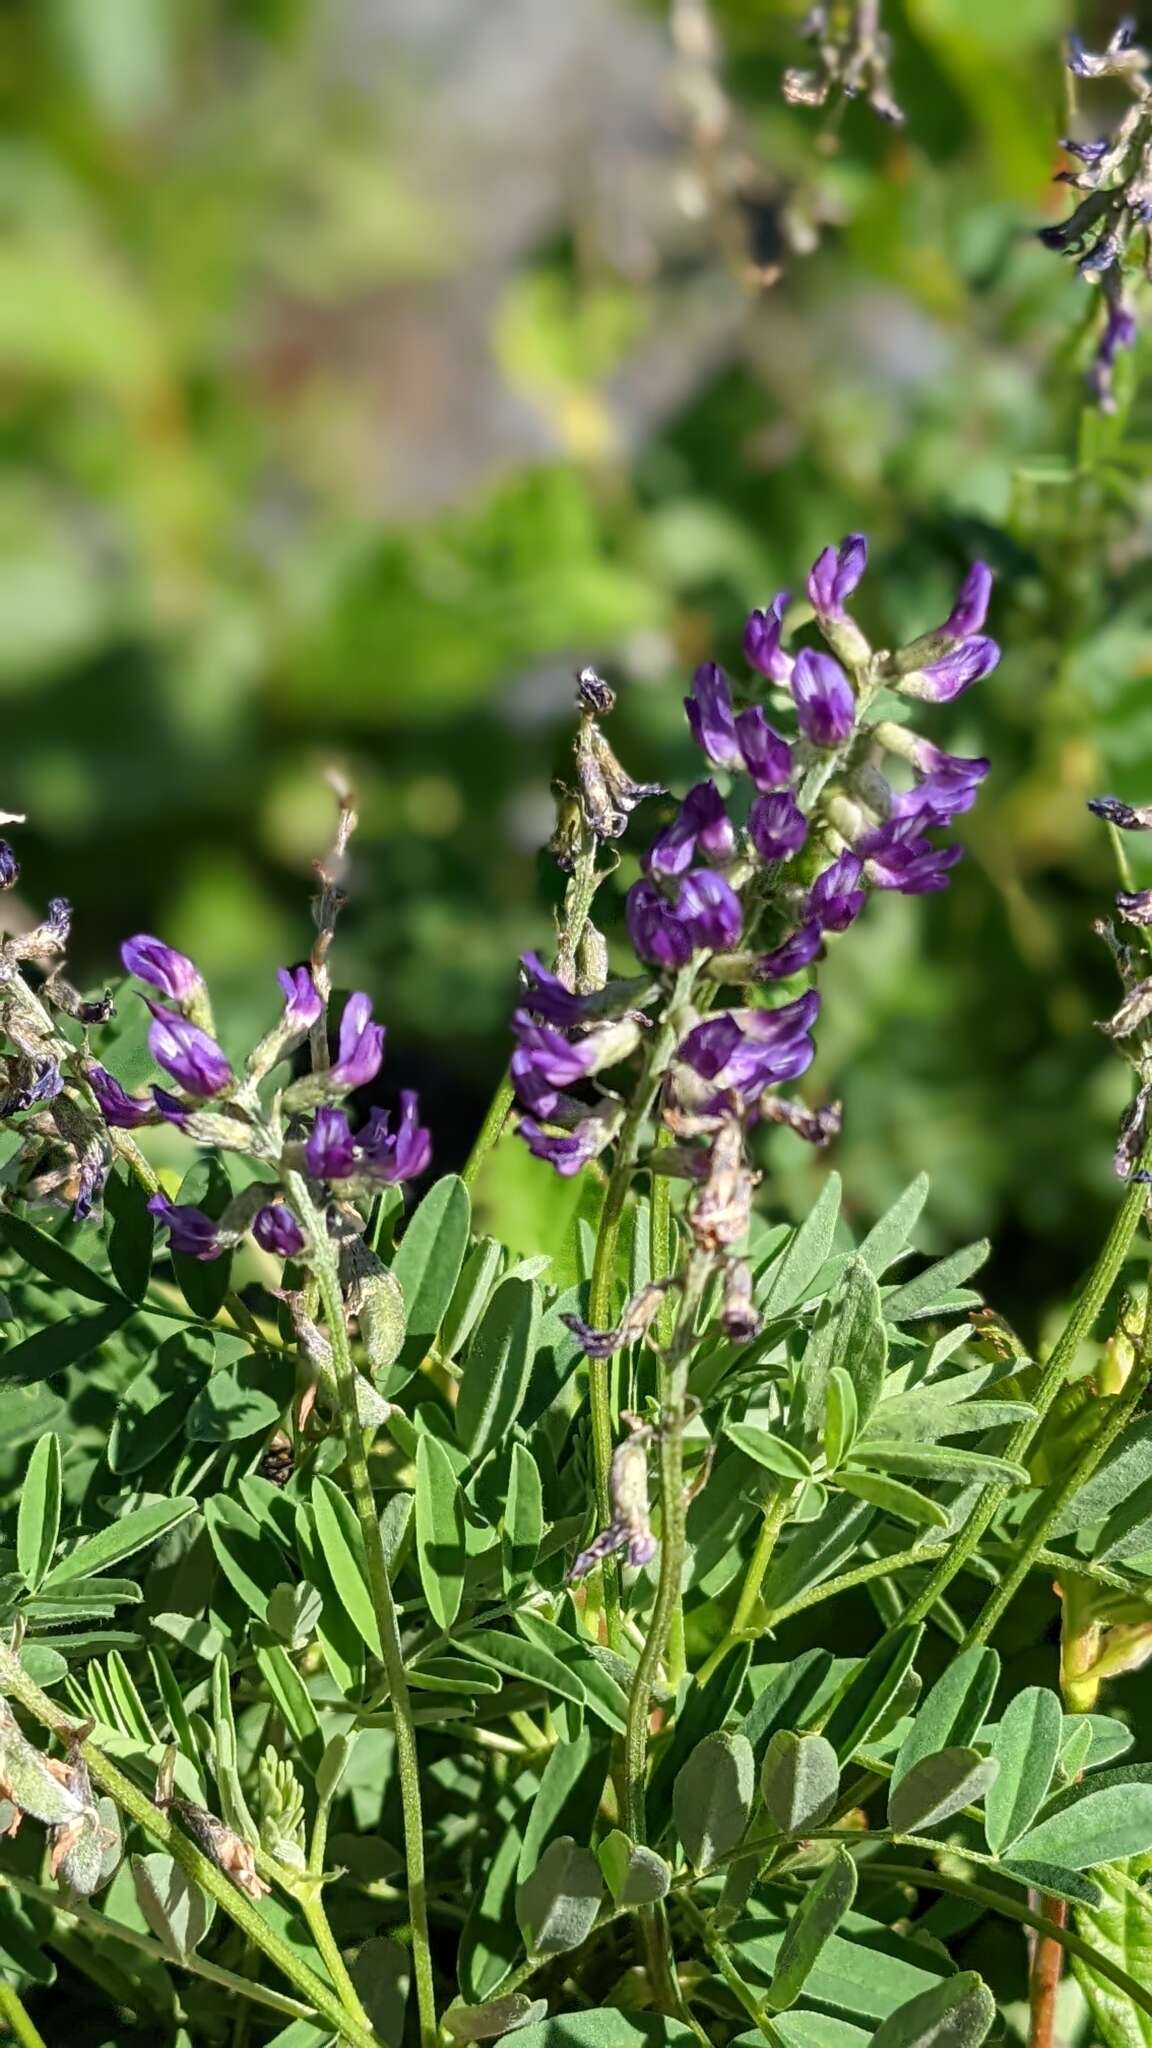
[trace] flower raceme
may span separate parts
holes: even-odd
[[[819,555],[806,582],[809,604],[826,647],[786,645],[790,597],[785,591],[747,620],[743,646],[754,679],[743,704],[718,663],[698,667],[685,705],[690,731],[713,773],[691,787],[672,818],[655,833],[627,899],[626,919],[633,950],[658,983],[638,999],[634,984],[620,984],[613,1020],[612,986],[589,993],[547,971],[535,954],[524,955],[511,1070],[524,1142],[561,1175],[575,1174],[611,1146],[625,1115],[627,1088],[615,1089],[610,1072],[648,1055],[657,1035],[642,1006],[668,1004],[678,1023],[675,1045],[655,1076],[657,1108],[678,1142],[659,1153],[660,1167],[707,1183],[721,1124],[785,1123],[818,1144],[838,1130],[838,1111],[811,1111],[778,1093],[807,1070],[819,997],[786,988],[815,967],[831,938],[849,929],[874,889],[924,896],[945,888],[962,849],[934,837],[972,807],[990,764],[949,753],[903,721],[899,708],[950,702],[997,666],[1000,648],[983,632],[993,583],[986,564],[971,564],[944,623],[895,651],[875,652],[848,608],[868,569],[867,540],[855,533]],[[745,992],[728,1008],[695,1002],[700,983]]]

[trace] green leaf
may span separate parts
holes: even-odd
[[[1001,1872],[1031,1891],[1060,1898],[1076,1905],[1083,1904],[1093,1907],[1100,1903],[1101,1893],[1097,1881],[1050,1863],[1018,1861],[1014,1856],[1000,1864]]]
[[[591,1851],[576,1844],[570,1837],[559,1837],[551,1842],[531,1874],[518,1885],[516,1895],[516,1917],[529,1954],[544,1956],[575,1949],[587,1938],[597,1917],[603,1893],[599,1864]]]
[[[121,1302],[89,1317],[70,1317],[45,1327],[0,1352],[0,1382],[28,1384],[50,1378],[81,1362],[113,1336],[136,1311],[133,1303]]]
[[[388,1376],[385,1391],[391,1395],[408,1381],[432,1348],[442,1320],[451,1303],[463,1263],[469,1237],[471,1208],[468,1190],[458,1176],[445,1176],[429,1190],[411,1217],[391,1269],[402,1289],[407,1313],[407,1332],[399,1357]]]
[[[877,1279],[905,1248],[923,1209],[929,1190],[929,1177],[921,1173],[873,1227],[858,1247],[857,1257]]]
[[[725,1422],[724,1433],[742,1451],[757,1463],[781,1477],[794,1483],[804,1482],[812,1478],[812,1465],[803,1453],[781,1438],[758,1426],[739,1422]]]
[[[54,1567],[42,1583],[46,1592],[106,1570],[154,1542],[198,1509],[198,1503],[192,1496],[154,1501],[129,1512],[82,1542]]]
[[[497,1238],[485,1237],[475,1243],[466,1257],[449,1306],[443,1318],[440,1331],[440,1348],[443,1358],[453,1358],[460,1352],[479,1320],[499,1276],[503,1260],[503,1248]]]
[[[354,1985],[368,2013],[376,2038],[388,2048],[401,2048],[405,2030],[405,2017],[411,1980],[412,1962],[410,1950],[387,1936],[371,1936],[358,1950],[351,1972]]]
[[[823,1726],[822,1733],[842,1760],[850,1759],[880,1723],[911,1669],[923,1632],[922,1625],[883,1641],[859,1664],[843,1686]]]
[[[1127,1499],[1117,1504],[1105,1521],[1092,1553],[1101,1562],[1115,1558],[1134,1557],[1152,1549],[1152,1478],[1140,1484]]]
[[[1140,1855],[1152,1850],[1152,1785],[1137,1783],[1113,1784],[1093,1789],[1098,1782],[1090,1780],[1077,1798],[1040,1821],[1012,1845],[1016,1860],[1051,1862],[1071,1870],[1093,1869],[1102,1864]]]
[[[815,1522],[802,1526],[785,1547],[777,1550],[762,1590],[762,1599],[770,1609],[782,1606],[797,1594],[807,1592],[836,1571],[846,1559],[858,1552],[860,1543],[874,1521],[877,1512],[869,1503],[859,1502],[837,1492]]]
[[[147,1365],[132,1379],[122,1397],[111,1432],[107,1452],[110,1468],[119,1475],[141,1470],[179,1434],[191,1404],[210,1374],[215,1352],[215,1339],[211,1332],[184,1328],[167,1337]]]
[[[104,1192],[105,1206],[112,1220],[107,1239],[107,1252],[113,1275],[122,1293],[135,1302],[141,1301],[146,1293],[151,1274],[155,1236],[154,1220],[147,1207],[148,1193],[128,1170],[117,1167],[109,1175]]]
[[[1077,1906],[1076,1929],[1103,1961],[1114,1963],[1143,1988],[1152,1982],[1152,1917],[1133,1894],[1132,1885],[1148,1878],[1148,1860],[1143,1858],[1125,1870],[1101,1870],[1094,1881],[1099,1891],[1095,1904]],[[1099,1974],[1088,1959],[1079,1955],[1071,1958],[1073,1972],[1089,2004],[1095,2037],[1107,2048],[1152,2048],[1152,2017],[1113,1983]]]
[[[881,2022],[872,2038],[872,2048],[980,2048],[996,2017],[996,2003],[989,1989],[974,1972],[962,1972],[907,2002]]]
[[[1114,1443],[1088,1481],[1072,1495],[1052,1524],[1050,1533],[1053,1538],[1075,1532],[1107,1519],[1122,1501],[1127,1500],[1143,1483],[1152,1478],[1152,1412],[1138,1417]]]
[[[486,1868],[481,1870],[460,1936],[458,1978],[463,1995],[473,2002],[480,2002],[495,1992],[508,1971],[517,1952],[519,1941],[514,1914],[515,1883],[521,1837],[515,1824],[507,1822],[506,1810],[502,1810],[495,1834],[493,1850]]]
[[[697,2036],[684,2024],[659,2014],[608,2007],[588,2011],[566,2012],[516,2031],[516,2048],[696,2048]]]
[[[376,1655],[380,1655],[379,1629],[370,1590],[362,1535],[351,1503],[329,1477],[318,1473],[314,1478],[310,1497],[317,1533],[331,1580],[341,1604],[368,1648]]]
[[[947,1960],[927,1945],[894,1942],[887,1928],[863,1918],[856,1909],[851,1939],[841,1932],[831,1936],[819,1954],[805,1989],[807,1997],[838,2012],[880,2020],[916,1994],[932,1989],[949,1970]],[[749,1916],[734,1924],[728,1936],[743,1965],[772,1975],[783,1939],[762,1916]]]
[[[823,1948],[851,1909],[857,1886],[857,1868],[851,1856],[840,1846],[829,1863],[807,1890],[788,1922],[765,2002],[774,2010],[785,2010],[796,2002]]]
[[[579,1677],[552,1653],[539,1644],[493,1630],[484,1629],[470,1633],[456,1645],[462,1653],[474,1655],[500,1669],[578,1706],[587,1704],[587,1695]]]
[[[667,1894],[671,1881],[671,1871],[667,1863],[654,1851],[642,1845],[637,1845],[621,1830],[613,1829],[598,1846],[597,1855],[605,1881],[617,1906],[651,1904]]]
[[[922,1757],[952,1746],[970,1744],[980,1732],[995,1691],[1001,1661],[994,1650],[977,1646],[959,1655],[949,1664],[917,1710],[915,1719],[896,1757],[891,1782],[894,1788]]]
[[[131,1857],[131,1870],[138,1903],[149,1928],[170,1955],[182,1961],[191,1955],[205,1937],[214,1916],[215,1904],[170,1856],[161,1852]]]
[[[991,1753],[999,1765],[999,1776],[987,1796],[985,1822],[988,1844],[994,1855],[1001,1856],[1026,1833],[1048,1794],[1059,1755],[1065,1721],[1058,1696],[1046,1688],[1030,1687],[1017,1694],[1010,1702],[995,1733]],[[1052,1855],[1048,1860],[1059,1863],[1064,1859]]]
[[[477,1464],[491,1446],[503,1440],[516,1419],[526,1393],[538,1339],[540,1316],[539,1292],[532,1282],[510,1277],[500,1283],[482,1317],[469,1348],[460,1385],[455,1417],[457,1436]]]
[[[680,1700],[670,1739],[663,1747],[653,1767],[648,1789],[647,1809],[650,1820],[654,1820],[661,1830],[671,1810],[672,1789],[677,1773],[699,1741],[727,1724],[731,1711],[740,1694],[751,1659],[752,1645],[747,1643],[734,1646],[704,1683],[692,1679]]]
[[[542,1485],[539,1470],[531,1454],[524,1445],[517,1442],[512,1447],[506,1504],[501,1523],[502,1561],[504,1591],[508,1593],[528,1576],[536,1561],[544,1531]]]
[[[858,1406],[855,1387],[850,1375],[841,1365],[835,1365],[830,1370],[825,1393],[825,1407],[823,1431],[823,1447],[829,1473],[834,1473],[858,1436],[859,1421]]]
[[[898,1835],[926,1830],[966,1808],[979,1803],[996,1779],[999,1767],[995,1758],[984,1758],[976,1750],[963,1746],[954,1746],[920,1758],[891,1789],[888,1804],[888,1824]]]
[[[528,1818],[518,1866],[518,1881],[522,1881],[534,1868],[552,1835],[584,1839],[590,1834],[604,1785],[605,1771],[602,1749],[586,1727],[573,1741],[557,1744],[549,1753]]]
[[[883,1306],[885,1319],[891,1323],[919,1320],[939,1314],[956,1305],[955,1297],[962,1284],[986,1262],[991,1248],[988,1240],[980,1240],[958,1250],[929,1267],[886,1297]]]
[[[186,1433],[191,1442],[241,1442],[274,1426],[292,1399],[294,1380],[293,1362],[289,1355],[260,1349],[214,1372],[193,1399],[186,1418]]]
[[[1126,1753],[1134,1744],[1133,1730],[1110,1716],[1092,1713],[1088,1714],[1064,1714],[1061,1761],[1067,1771],[1069,1745],[1074,1736],[1079,1737],[1084,1729],[1088,1729],[1089,1739],[1088,1747],[1079,1761],[1080,1769],[1095,1769]]]
[[[424,1433],[417,1446],[415,1503],[416,1552],[420,1577],[432,1616],[443,1630],[450,1629],[459,1611],[463,1594],[465,1562],[465,1525],[463,1499],[457,1476],[446,1450],[433,1436]]]
[[[124,1298],[114,1285],[46,1232],[7,1211],[0,1215],[0,1242],[6,1243],[20,1258],[55,1284],[98,1304],[125,1305]]]
[[[846,1493],[869,1502],[895,1518],[918,1527],[946,1527],[949,1519],[947,1512],[935,1501],[911,1487],[886,1475],[852,1470],[843,1470],[837,1474],[837,1485]]]
[[[1007,1459],[941,1444],[911,1446],[897,1441],[868,1438],[858,1444],[852,1454],[853,1462],[868,1469],[942,1481],[955,1480],[1004,1481],[1027,1485],[1030,1478],[1025,1468]]]
[[[17,1524],[17,1566],[28,1586],[34,1593],[43,1582],[50,1568],[59,1533],[62,1498],[62,1464],[60,1442],[55,1433],[50,1433],[40,1440],[33,1452],[21,1488]]]
[[[170,1254],[177,1283],[190,1310],[210,1323],[218,1313],[231,1286],[233,1254],[229,1249],[215,1259],[206,1262],[175,1251]],[[232,1188],[224,1165],[215,1154],[205,1154],[197,1158],[184,1176],[175,1199],[178,1204],[189,1204],[200,1208],[213,1219],[218,1219],[232,1200]]]
[[[840,1206],[841,1186],[840,1176],[833,1171],[828,1177],[815,1203],[783,1252],[769,1267],[765,1286],[758,1296],[758,1305],[765,1318],[770,1320],[804,1301],[812,1283],[825,1263],[832,1248]]]
[[[759,1752],[775,1729],[786,1725],[801,1725],[814,1716],[814,1705],[829,1687],[829,1677],[833,1664],[831,1652],[820,1649],[813,1649],[801,1653],[785,1664],[759,1667],[754,1677],[761,1683],[751,1707],[738,1726],[752,1743],[754,1749]]]
[[[271,1537],[240,1504],[222,1493],[208,1500],[204,1508],[205,1522],[213,1552],[225,1578],[252,1613],[264,1620],[269,1599],[284,1576],[284,1555]]]
[[[773,1735],[764,1754],[760,1778],[761,1795],[772,1822],[786,1835],[802,1835],[827,1817],[835,1802],[840,1783],[840,1766],[834,1749],[823,1736],[811,1733],[800,1735],[782,1728]]]
[[[678,1773],[673,1788],[673,1809],[677,1833],[690,1861],[698,1871],[704,1870],[741,1841],[751,1809],[755,1784],[755,1760],[750,1742],[739,1734],[721,1731],[706,1736],[696,1747]]]
[[[547,2010],[547,1999],[532,2000],[525,1994],[515,1991],[480,2005],[452,2005],[443,2014],[443,2026],[454,2041],[465,2042],[494,2039],[543,2017]]]

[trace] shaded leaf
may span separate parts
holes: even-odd
[[[807,1890],[788,1923],[778,1954],[766,2001],[773,2009],[785,2009],[794,2004],[810,1975],[822,1949],[844,1919],[855,1897],[857,1878],[856,1863],[842,1846]]]
[[[456,1430],[475,1463],[493,1444],[502,1440],[518,1415],[525,1395],[538,1339],[540,1317],[539,1292],[532,1282],[510,1276],[498,1285],[469,1346],[456,1405]]]
[[[971,1805],[978,1804],[996,1779],[999,1767],[995,1758],[985,1758],[969,1747],[954,1746],[918,1759],[891,1790],[888,1802],[888,1823],[897,1834],[924,1831]]]
[[[673,1810],[677,1832],[691,1863],[702,1871],[740,1842],[751,1810],[755,1781],[755,1759],[750,1743],[740,1734],[719,1731],[703,1738],[676,1776],[673,1791]]]
[[[991,1753],[999,1765],[999,1776],[986,1801],[985,1827],[989,1848],[999,1857],[1027,1831],[1048,1794],[1059,1754],[1065,1724],[1058,1696],[1046,1688],[1030,1687],[1012,1698],[995,1733]]]
[[[980,1731],[996,1689],[1000,1661],[995,1651],[977,1646],[959,1655],[950,1663],[917,1710],[915,1719],[896,1757],[891,1783],[894,1787],[921,1758],[954,1745],[969,1745]]]
[[[465,1524],[463,1498],[455,1469],[444,1447],[431,1435],[423,1434],[417,1445],[415,1509],[416,1551],[421,1581],[432,1616],[442,1629],[450,1629],[460,1609],[463,1594],[465,1561]]]
[[[553,1839],[531,1874],[518,1885],[516,1895],[516,1917],[529,1954],[554,1955],[578,1947],[591,1932],[604,1892],[599,1866],[591,1851],[576,1844],[569,1836]]]
[[[989,1989],[974,1972],[962,1972],[908,2002],[882,2021],[873,2036],[873,2048],[979,2048],[996,2018],[996,2003]]]
[[[821,1734],[799,1734],[779,1729],[771,1738],[761,1766],[760,1787],[763,1801],[774,1824],[785,1833],[794,1836],[820,1824],[832,1809],[839,1789],[840,1767],[835,1750]]]
[[[42,1438],[33,1451],[21,1489],[17,1521],[17,1565],[31,1591],[37,1590],[48,1573],[58,1540],[62,1498],[62,1463],[59,1437],[52,1432]]]

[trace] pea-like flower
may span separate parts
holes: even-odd
[[[826,749],[840,746],[851,734],[855,725],[856,703],[852,686],[840,665],[832,656],[820,651],[804,648],[796,657],[791,683],[799,725],[806,738],[815,746]]]
[[[862,861],[853,853],[844,853],[817,877],[808,895],[808,916],[816,920],[824,931],[843,932],[853,922],[863,908],[866,892],[860,885],[862,874]]]
[[[170,1001],[183,1004],[198,994],[203,985],[199,971],[190,959],[158,938],[144,933],[125,940],[121,947],[121,958],[126,971],[155,988]]]
[[[695,741],[713,764],[737,774],[747,772],[758,790],[766,792],[787,786],[791,775],[792,749],[768,722],[760,706],[750,706],[738,715],[734,711],[729,680],[717,663],[705,663],[695,671],[691,696],[684,700],[689,723]]]
[[[86,1069],[86,1075],[105,1121],[112,1128],[133,1129],[157,1122],[157,1108],[151,1099],[143,1099],[129,1094],[108,1070],[98,1063],[94,1063]]]
[[[293,969],[277,969],[277,979],[285,997],[284,1022],[293,1032],[305,1032],[317,1021],[323,1012],[323,1002],[315,986],[309,966],[299,966]]]
[[[674,903],[669,901],[652,882],[637,883],[629,894],[626,913],[633,944],[640,957],[669,970],[685,965],[696,951],[726,951],[738,943],[743,925],[739,898],[723,876],[708,870],[693,870],[683,877]]]
[[[389,1184],[404,1182],[417,1178],[427,1170],[432,1158],[431,1133],[420,1124],[418,1096],[413,1090],[402,1090],[400,1096],[400,1110],[395,1131],[387,1113],[377,1107],[371,1111],[366,1125],[359,1135],[357,1147],[358,1159],[372,1177]]]
[[[384,1052],[385,1028],[372,1022],[373,1000],[362,991],[349,996],[342,1015],[339,1032],[338,1057],[327,1078],[341,1087],[351,1089],[362,1087],[374,1079],[382,1063]]]
[[[333,1180],[347,1178],[355,1171],[356,1149],[347,1114],[343,1109],[322,1105],[316,1112],[312,1129],[305,1145],[305,1162],[309,1175],[315,1180]]]
[[[786,685],[790,682],[794,659],[784,651],[781,645],[783,620],[791,600],[791,592],[784,591],[779,593],[766,610],[754,610],[746,622],[743,639],[743,651],[748,664],[771,681]]]
[[[190,1095],[205,1098],[219,1094],[232,1083],[233,1071],[225,1055],[210,1035],[189,1019],[148,1002],[153,1021],[149,1029],[148,1042],[152,1056]]]
[[[706,780],[692,787],[684,799],[677,817],[657,835],[645,859],[647,871],[664,876],[674,876],[686,872],[698,859],[721,864],[732,860],[736,851],[736,835],[719,792],[713,782]]]
[[[854,533],[847,536],[838,548],[826,547],[817,559],[808,577],[808,595],[813,608],[820,617],[835,620],[843,619],[845,601],[857,588],[867,567],[868,553],[867,539],[863,534]]]
[[[748,824],[749,834],[763,861],[770,863],[787,859],[800,850],[808,836],[808,821],[790,794],[785,791],[758,797],[751,807]]]
[[[158,1192],[148,1200],[147,1208],[168,1231],[171,1249],[175,1252],[205,1262],[219,1257],[224,1248],[221,1242],[218,1224],[197,1206],[173,1203],[163,1192]]]
[[[272,1202],[260,1209],[253,1221],[253,1235],[258,1245],[267,1252],[285,1259],[297,1258],[304,1249],[304,1235],[294,1214],[282,1202]]]

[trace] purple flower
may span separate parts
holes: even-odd
[[[858,532],[847,536],[838,549],[829,546],[823,550],[810,572],[807,585],[809,598],[814,610],[821,616],[837,619],[843,616],[844,601],[854,592],[867,567],[868,549],[866,537]]]
[[[952,701],[971,685],[995,669],[1000,659],[1000,648],[991,638],[975,635],[959,642],[955,648],[917,672],[913,694],[933,702],[942,703]],[[909,677],[906,687],[914,680]]]
[[[1133,314],[1124,305],[1117,291],[1108,293],[1106,320],[1088,372],[1089,389],[1103,411],[1113,411],[1115,407],[1113,379],[1116,360],[1119,350],[1133,348],[1137,337],[1137,326]]]
[[[0,888],[7,890],[14,886],[19,877],[20,871],[19,863],[13,849],[7,841],[0,840]]]
[[[784,616],[791,601],[791,592],[780,592],[767,610],[754,610],[747,620],[743,640],[743,650],[748,664],[770,680],[783,684],[790,682],[793,660],[781,647],[781,635]]]
[[[561,1031],[549,1025],[535,1023],[526,1010],[514,1012],[513,1024],[519,1038],[509,1068],[521,1104],[543,1117],[550,1117],[557,1106],[560,1091],[629,1055],[638,1041],[637,1025],[627,1020],[597,1026],[575,1041],[565,1037]]]
[[[172,1002],[183,1003],[195,994],[201,985],[201,976],[192,961],[157,938],[142,934],[126,940],[121,947],[121,959],[126,970],[157,989]]]
[[[960,757],[942,756],[948,766],[942,766],[926,776],[910,790],[897,797],[892,806],[888,822],[916,820],[922,829],[946,826],[957,816],[967,812],[974,805],[980,784],[991,765],[986,759],[965,760]]]
[[[650,882],[638,882],[628,894],[626,914],[633,945],[640,957],[669,970],[683,966],[697,950],[728,950],[738,942],[743,921],[739,899],[723,877],[707,869],[696,869],[683,877],[674,905]]]
[[[168,1230],[171,1249],[175,1252],[202,1261],[208,1261],[220,1256],[223,1247],[219,1240],[217,1223],[202,1210],[192,1205],[174,1204],[161,1191],[149,1198],[147,1208]]]
[[[180,1129],[185,1127],[192,1112],[180,1099],[157,1085],[152,1087],[152,1095],[155,1108],[164,1119]]]
[[[377,1108],[373,1109],[359,1140],[360,1157],[372,1176],[392,1184],[417,1178],[430,1164],[432,1153],[430,1132],[419,1123],[419,1107],[417,1093],[405,1089],[400,1095],[400,1116],[395,1134],[391,1132],[389,1115]]]
[[[855,697],[848,679],[835,659],[824,652],[802,649],[796,659],[791,686],[801,730],[811,743],[820,747],[836,747],[849,737],[855,722]]]
[[[260,1209],[254,1219],[252,1229],[257,1243],[264,1251],[286,1259],[297,1258],[304,1248],[304,1235],[293,1213],[282,1202],[274,1202]]]
[[[692,694],[685,700],[685,708],[693,738],[713,764],[736,771],[740,771],[745,763],[738,739],[728,678],[718,664],[709,662],[698,667],[693,678]]]
[[[770,724],[760,706],[752,706],[740,713],[734,721],[744,764],[756,788],[764,794],[788,786],[792,770],[792,748]]]
[[[815,919],[823,931],[841,932],[847,929],[863,908],[866,892],[859,886],[863,864],[854,853],[844,853],[818,876],[809,893],[807,909],[809,918]]]
[[[818,992],[811,990],[797,1000],[778,1009],[744,1009],[710,1016],[686,1035],[677,1056],[703,1079],[716,1084],[719,1095],[734,1090],[746,1098],[758,1097],[770,1083],[797,1078],[811,1063],[815,1051],[809,1031],[821,1006]]]
[[[523,1007],[552,1024],[562,1027],[570,1027],[583,1022],[587,999],[574,993],[547,968],[535,952],[527,952],[519,957],[525,985],[522,991]]]
[[[1090,142],[1083,142],[1070,138],[1062,138],[1060,145],[1066,152],[1085,164],[1093,167],[1099,164],[1112,147],[1112,139],[1106,136]]]
[[[976,561],[970,568],[965,577],[952,610],[940,630],[961,639],[977,633],[984,623],[992,588],[992,572],[984,562]]]
[[[153,1058],[190,1094],[200,1097],[213,1096],[228,1086],[233,1077],[231,1067],[220,1048],[209,1035],[183,1016],[163,1009],[149,1002],[148,1006],[153,1018],[148,1035],[149,1048]]]
[[[561,1177],[572,1177],[601,1152],[612,1137],[612,1125],[603,1119],[592,1117],[585,1118],[570,1131],[546,1131],[538,1120],[522,1116],[517,1129],[533,1156],[550,1164]]]
[[[362,991],[349,996],[342,1015],[339,1032],[338,1059],[330,1070],[329,1079],[341,1087],[350,1089],[364,1086],[375,1078],[383,1060],[385,1028],[372,1022],[372,999]]]
[[[94,1064],[87,1069],[87,1078],[105,1121],[111,1128],[134,1129],[155,1121],[155,1111],[151,1101],[142,1100],[127,1093],[119,1082],[101,1065]]]
[[[678,816],[658,834],[643,863],[648,871],[665,876],[679,875],[689,869],[697,858],[723,863],[733,858],[736,850],[736,837],[722,799],[714,783],[708,779],[694,786],[684,799]]]
[[[355,1165],[355,1148],[346,1111],[333,1107],[321,1107],[316,1112],[313,1127],[305,1146],[305,1162],[312,1179],[323,1180],[346,1178],[353,1172]]]
[[[748,824],[750,835],[758,853],[765,862],[773,862],[786,859],[802,847],[807,837],[808,822],[790,794],[785,791],[758,797],[751,807]]]
[[[667,970],[674,970],[686,964],[692,955],[693,947],[691,935],[670,902],[656,885],[648,881],[640,881],[633,886],[626,900],[626,919],[633,947],[640,959]]]
[[[819,921],[813,917],[807,921],[775,950],[761,957],[757,963],[757,972],[760,978],[768,980],[781,980],[789,978],[811,963],[820,953],[823,943],[823,930]]]
[[[937,892],[947,887],[949,870],[963,857],[963,848],[954,845],[938,850],[915,829],[917,819],[893,820],[858,841],[858,852],[865,857],[865,877],[877,887],[911,895]]]
[[[307,965],[289,969],[277,969],[277,979],[285,997],[284,1023],[295,1031],[307,1031],[321,1016],[324,1006],[321,997],[314,984],[310,969]]]

